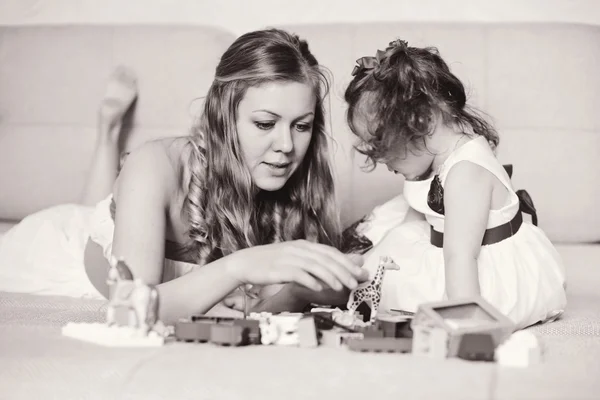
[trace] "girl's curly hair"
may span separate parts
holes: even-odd
[[[376,57],[363,57],[353,72],[354,77],[345,91],[345,100],[348,104],[347,121],[353,133],[359,136],[356,123],[359,118],[366,128],[369,140],[363,140],[355,147],[358,152],[367,156],[367,162],[373,169],[377,163],[388,161],[406,148],[406,144],[412,141],[424,143],[424,137],[433,131],[438,120],[435,116],[441,116],[444,124],[457,126],[464,131],[472,130],[475,134],[485,136],[494,150],[500,141],[496,131],[475,109],[467,105],[467,98],[463,84],[450,70],[436,48],[432,47],[423,48],[409,47],[405,41],[396,40],[384,51],[379,51]]]

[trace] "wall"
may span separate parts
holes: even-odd
[[[0,0],[0,25],[75,24],[205,24],[219,26],[237,34],[271,25],[283,25],[311,23],[392,21],[502,22],[567,22],[600,25],[600,2],[593,0],[422,0],[344,0],[313,0],[293,1],[263,0],[244,1],[239,0],[43,0]]]

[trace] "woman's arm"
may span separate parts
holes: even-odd
[[[470,162],[459,162],[448,173],[444,190],[445,223],[444,224],[444,245],[443,249],[445,265],[446,291],[449,299],[462,298],[480,295],[478,268],[478,260],[483,236],[487,226],[491,204],[491,197],[493,186],[493,176],[485,169]]]
[[[119,177],[115,193],[116,207],[115,229],[112,252],[115,257],[123,257],[130,267],[134,276],[149,284],[157,285],[160,298],[159,317],[168,324],[180,317],[196,313],[205,313],[222,300],[237,287],[243,284],[271,285],[292,282],[317,290],[325,285],[341,291],[344,286],[353,288],[364,273],[352,257],[346,256],[333,247],[301,240],[258,246],[241,250],[206,265],[169,282],[161,283],[164,264],[164,251],[169,204],[173,193],[177,193],[179,180],[161,142],[152,142],[129,155]]]
[[[167,213],[170,197],[177,192],[175,171],[172,167],[164,148],[160,142],[150,142],[129,155],[119,176],[115,193],[116,209],[115,228],[112,252],[114,256],[124,258],[131,269],[134,276],[149,284],[157,285],[160,298],[160,318],[165,322],[173,322],[179,317],[207,311],[238,286],[239,281],[226,272],[231,259],[227,257],[214,262],[185,275],[185,279],[179,278],[169,282],[161,283],[164,265]]]
[[[319,291],[312,290],[306,287],[293,283],[289,283],[284,285],[272,285],[268,291],[263,292],[260,300],[253,302],[251,312],[269,312],[274,313],[286,311],[296,312],[300,312],[310,303],[331,306],[341,306],[346,304],[349,298],[350,290],[345,287],[339,290],[335,290],[330,288],[325,287]],[[366,259],[366,255],[352,254],[346,254],[356,265],[362,266],[364,260]],[[369,275],[367,270],[361,269],[359,274],[355,275],[359,284],[369,279]]]

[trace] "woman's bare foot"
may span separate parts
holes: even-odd
[[[123,117],[134,101],[138,94],[137,79],[135,74],[131,69],[119,65],[111,75],[103,98],[98,112],[99,124],[99,134],[101,139],[116,143],[121,129],[122,121]]]

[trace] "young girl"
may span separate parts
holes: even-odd
[[[352,131],[361,141],[357,148],[374,165],[381,162],[391,171],[405,177],[404,194],[378,208],[355,228],[353,247],[363,251],[375,246],[365,255],[367,268],[372,269],[381,255],[391,256],[401,269],[397,271],[387,271],[383,283],[381,308],[414,312],[421,303],[481,295],[522,328],[538,322],[551,320],[561,314],[566,306],[565,285],[565,270],[558,253],[545,235],[537,226],[537,216],[527,192],[513,190],[509,174],[496,158],[494,152],[499,140],[495,130],[467,105],[464,87],[435,49],[410,47],[403,41],[397,39],[375,57],[364,57],[358,60],[344,98],[349,105],[347,119]],[[424,220],[407,221],[408,206],[424,216]],[[523,219],[523,211],[532,214],[533,224]]]
[[[164,139],[146,143],[128,155],[115,182],[118,152],[115,144],[123,114],[137,94],[134,77],[119,72],[111,81],[111,90],[101,109],[99,142],[90,185],[84,202],[95,207],[63,206],[43,211],[27,218],[5,236],[0,247],[0,290],[76,296],[107,296],[108,258],[124,257],[135,277],[157,287],[160,298],[160,318],[167,323],[192,314],[207,312],[238,288],[257,284],[266,303],[262,307],[275,311],[299,309],[307,303],[350,290],[366,277],[357,260],[338,251],[339,229],[327,143],[323,102],[328,83],[306,42],[282,30],[271,29],[247,33],[236,40],[222,56],[206,98],[203,112],[190,136]]]

